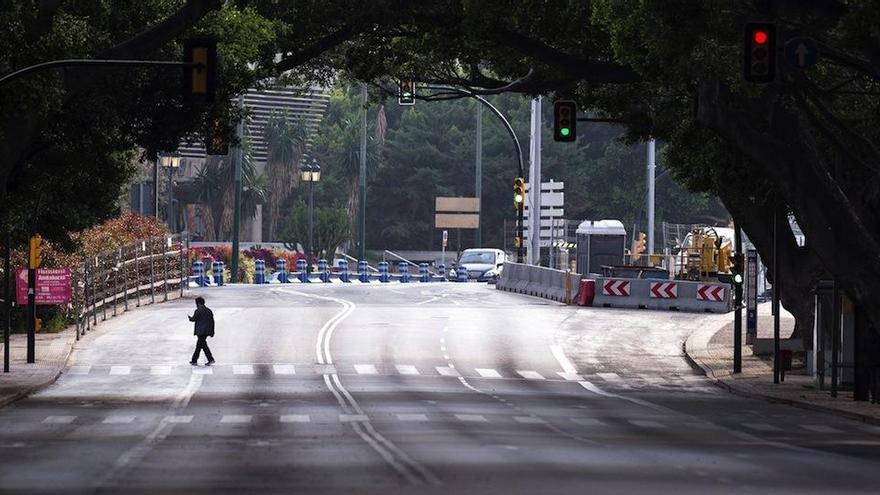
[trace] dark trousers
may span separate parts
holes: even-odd
[[[197,336],[197,343],[192,357],[191,362],[195,362],[199,359],[200,351],[204,350],[205,356],[209,362],[214,360],[211,352],[207,344],[207,336]]]

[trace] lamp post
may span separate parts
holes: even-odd
[[[176,229],[174,218],[173,201],[173,174],[180,166],[180,157],[178,153],[168,153],[160,155],[159,159],[160,165],[168,171],[169,187],[169,197],[167,207],[167,222],[170,232],[175,233]]]
[[[309,200],[308,207],[308,244],[309,244],[307,256],[307,273],[311,273],[312,269],[311,263],[314,255],[313,232],[313,183],[320,181],[320,166],[314,158],[310,164],[306,164],[301,167],[301,177],[303,181],[308,183]]]

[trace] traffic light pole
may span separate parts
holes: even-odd
[[[3,325],[4,345],[4,373],[10,372],[10,337],[11,325],[12,299],[16,291],[10,289],[11,251],[11,245],[12,237],[7,229],[5,241],[4,266],[4,300],[5,312]]]
[[[240,234],[242,191],[242,167],[243,153],[241,140],[244,138],[244,120],[242,119],[238,124],[237,131],[239,142],[234,151],[234,201],[232,243],[230,278],[233,284],[239,282],[238,277],[239,255],[240,257],[239,246]],[[244,107],[244,98],[242,94],[239,98],[239,104]]]
[[[175,68],[198,67],[202,64],[173,61],[131,60],[87,59],[63,59],[32,65],[0,77],[0,87],[27,75],[44,70],[59,68],[87,66],[122,67],[168,67]]]
[[[743,290],[742,283],[734,282],[734,345],[734,354],[733,373],[741,373],[742,369],[742,300]],[[734,229],[735,255],[739,261],[737,264],[737,269],[742,271],[742,254],[743,250],[742,243],[742,233],[734,221]]]

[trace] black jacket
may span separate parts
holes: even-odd
[[[194,335],[199,336],[214,336],[214,319],[212,311],[204,305],[198,305],[196,310],[193,315],[189,317],[190,321],[194,322]]]

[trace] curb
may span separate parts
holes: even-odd
[[[17,401],[25,398],[55,383],[62,374],[73,350],[76,341],[75,336],[66,348],[66,351],[60,365],[51,377],[37,384],[25,387],[25,388],[5,397],[0,397],[0,408],[3,408]],[[72,329],[76,333],[76,326],[74,324],[65,331]]]
[[[761,393],[744,390],[716,377],[711,367],[702,364],[689,353],[688,344],[692,335],[691,333],[682,344],[683,357],[695,371],[711,380],[717,386],[732,394],[747,398],[763,400],[768,402],[787,405],[803,409],[827,413],[870,424],[880,425],[880,419],[861,414],[815,404],[810,402],[792,399],[785,399]]]

